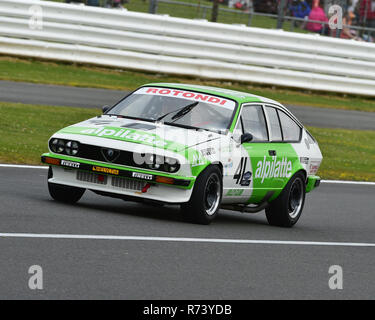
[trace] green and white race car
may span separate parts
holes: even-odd
[[[192,222],[208,224],[216,217],[220,208],[252,213],[265,210],[268,221],[271,225],[290,227],[297,222],[302,212],[306,194],[319,185],[320,179],[316,174],[323,158],[317,142],[298,120],[282,105],[272,100],[246,93],[211,87],[179,84],[157,83],[144,85],[128,95],[112,107],[103,107],[103,114],[96,117],[65,128],[54,134],[49,141],[49,153],[42,154],[42,162],[49,165],[48,184],[50,195],[56,200],[71,203],[78,202],[87,188],[100,195],[160,205],[164,203],[181,205],[183,215]]]

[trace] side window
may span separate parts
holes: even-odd
[[[241,115],[242,122],[244,131],[252,134],[254,138],[253,137],[253,141],[267,141],[268,139],[267,129],[265,120],[262,106],[256,105],[251,105],[243,107]]]
[[[275,108],[270,107],[266,107],[267,117],[268,115],[270,129],[271,139],[273,141],[282,141],[282,135],[279,118],[277,112]]]
[[[283,112],[279,110],[280,111],[278,111],[282,128],[284,139],[286,141],[298,141],[300,138],[301,130],[300,126],[296,124],[296,122]]]

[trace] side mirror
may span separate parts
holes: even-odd
[[[110,106],[106,105],[102,107],[102,113],[105,114],[110,108]]]
[[[241,135],[241,144],[246,143],[244,142],[249,142],[253,140],[253,135],[250,133],[245,133]]]

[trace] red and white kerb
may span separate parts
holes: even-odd
[[[235,103],[234,101],[219,97],[210,95],[204,93],[200,93],[176,89],[160,88],[148,87],[142,87],[132,94],[145,94],[150,95],[165,96],[185,99],[195,101],[203,102],[233,110],[235,107]]]

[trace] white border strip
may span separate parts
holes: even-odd
[[[335,180],[321,180],[321,183],[343,184],[348,184],[367,185],[374,185],[375,187],[375,182],[355,181]],[[48,166],[35,166],[25,165],[5,164],[0,164],[0,167],[18,168],[35,169],[48,169]]]
[[[290,241],[268,240],[257,240],[235,239],[226,239],[204,238],[160,237],[144,236],[125,236],[103,235],[84,235],[62,234],[44,234],[22,233],[0,233],[0,240],[3,238],[32,238],[55,239],[68,239],[91,240],[116,240],[139,241],[148,241],[171,242],[180,242],[203,243],[214,243],[237,244],[254,244],[277,245],[292,245],[315,246],[328,246],[351,247],[375,247],[375,243],[364,243],[342,242],[327,242],[305,241]]]
[[[6,164],[0,164],[0,167],[13,168],[19,168],[36,169],[48,169],[48,166],[39,166],[23,165]]]
[[[338,180],[321,180],[321,183],[341,184],[351,184],[368,185],[375,185],[375,182],[356,181],[352,181]]]

